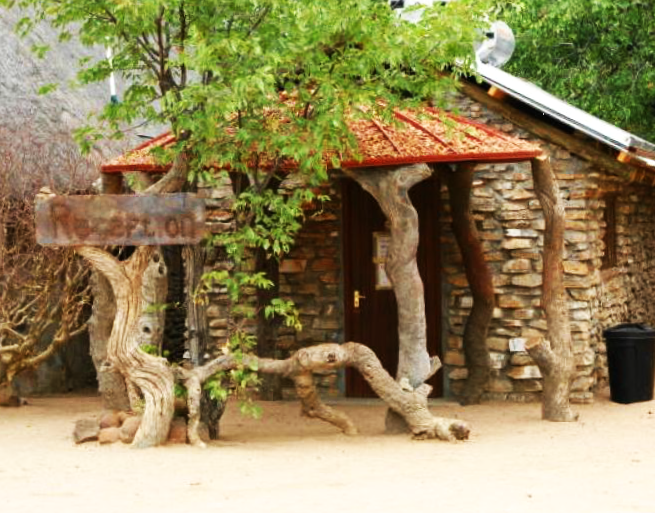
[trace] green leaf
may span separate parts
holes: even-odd
[[[50,83],[40,87],[37,92],[38,95],[45,95],[49,94],[54,91],[58,88],[58,84],[54,83]]]
[[[43,59],[47,53],[50,49],[50,45],[45,45],[36,44],[32,45],[31,50],[39,59]]]

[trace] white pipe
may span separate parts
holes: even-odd
[[[115,78],[114,72],[112,71],[109,76],[110,94],[110,99],[111,103],[118,103],[118,99]],[[106,57],[110,65],[113,69],[113,53],[111,47],[106,47]]]

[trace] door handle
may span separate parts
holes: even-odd
[[[360,300],[366,298],[366,296],[359,294],[361,293],[357,290],[355,290],[354,293],[354,302],[353,300],[354,308],[358,309],[359,307],[360,309]]]

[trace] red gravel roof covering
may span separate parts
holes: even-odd
[[[341,166],[350,168],[405,164],[423,162],[449,162],[468,161],[491,162],[498,161],[507,162],[528,160],[542,154],[542,150],[535,144],[507,135],[500,131],[465,118],[425,107],[420,114],[415,111],[395,111],[394,115],[401,125],[386,124],[376,119],[358,119],[350,122],[350,128],[358,140],[361,160],[351,157],[341,158]],[[158,165],[150,154],[152,147],[165,147],[175,142],[172,133],[165,133],[110,161],[102,166],[102,173],[139,171],[152,172],[166,172],[169,166]]]

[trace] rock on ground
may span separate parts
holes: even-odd
[[[100,444],[109,444],[114,443],[120,440],[120,429],[117,427],[110,427],[101,429],[98,436],[98,440]]]
[[[121,427],[120,432],[120,438],[122,442],[127,444],[132,443],[141,423],[141,416],[135,416],[126,419]]]
[[[73,435],[76,444],[97,440],[100,430],[97,420],[93,419],[81,419],[76,422]]]

